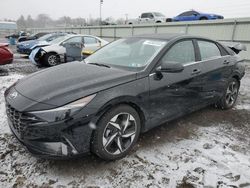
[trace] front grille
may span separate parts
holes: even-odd
[[[27,126],[36,124],[42,122],[41,120],[40,120],[36,117],[31,115],[31,114],[20,112],[15,109],[8,104],[6,104],[6,112],[8,117],[12,124],[14,129],[16,130],[18,134],[22,134]]]

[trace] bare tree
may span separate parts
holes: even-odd
[[[21,15],[17,21],[16,20],[17,25],[20,30],[26,29],[27,27],[25,19],[23,15]]]

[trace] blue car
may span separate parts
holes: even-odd
[[[39,44],[40,43],[46,43],[46,42],[48,43],[53,40],[57,38],[68,34],[66,33],[50,33],[52,34],[48,34],[41,37],[36,40],[31,40],[18,43],[16,47],[17,47],[17,52],[22,53],[20,54],[25,54],[29,55],[31,52],[32,51],[32,47]]]
[[[172,21],[189,21],[204,20],[208,20],[223,19],[224,17],[220,15],[215,14],[203,13],[192,10],[191,11],[187,11],[173,18]]]

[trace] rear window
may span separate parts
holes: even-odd
[[[199,50],[200,48],[201,60],[213,59],[211,58],[221,57],[221,53],[218,47],[215,43],[208,41],[203,41],[199,40],[198,42]]]

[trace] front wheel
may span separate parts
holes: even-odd
[[[222,109],[228,109],[232,108],[235,104],[236,103],[239,91],[240,84],[239,81],[234,78],[232,78],[228,83],[227,87],[222,98],[220,99],[216,105],[218,107]]]
[[[58,55],[55,53],[49,53],[44,56],[44,61],[47,66],[54,66],[58,65],[60,61]]]
[[[140,132],[141,126],[140,122],[140,118],[138,114],[135,109],[127,105],[120,105],[110,110],[103,115],[99,121],[96,129],[93,136],[92,151],[96,154],[101,158],[105,160],[116,160],[121,158],[127,155],[134,145],[138,139]]]

